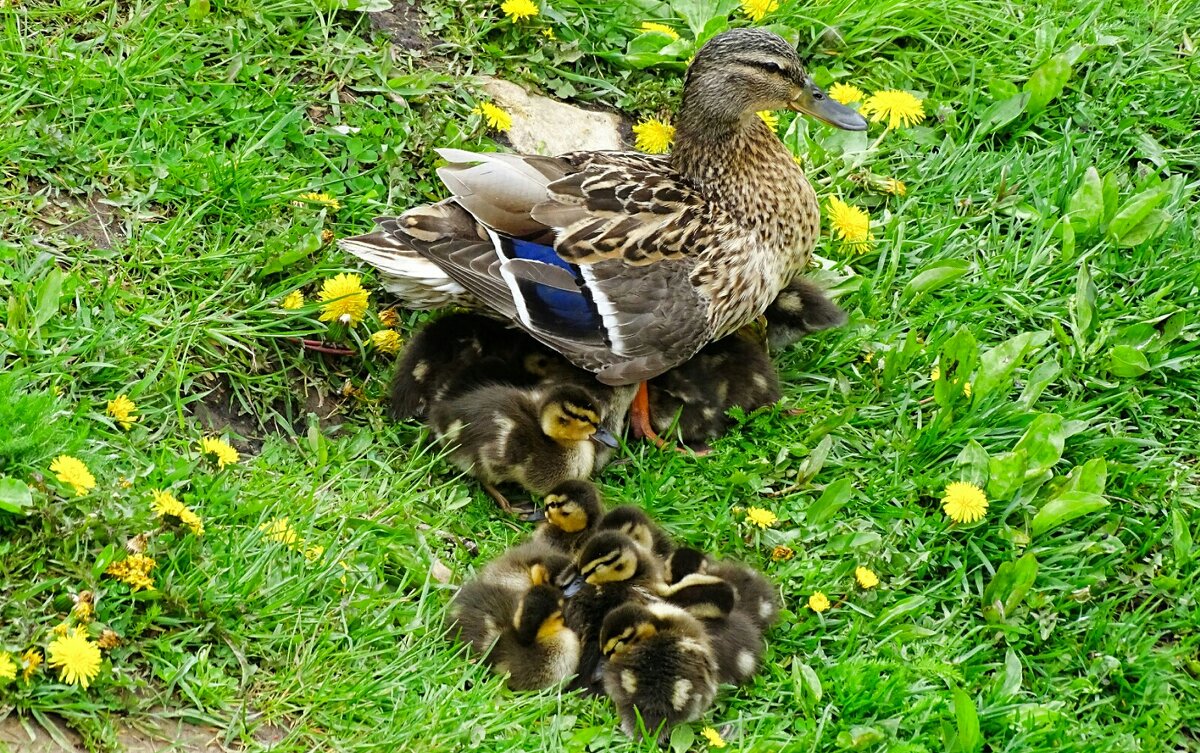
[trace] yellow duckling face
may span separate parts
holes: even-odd
[[[588,514],[580,504],[569,497],[558,494],[551,494],[546,496],[544,502],[546,517],[554,526],[567,533],[577,533],[587,528],[589,521]]]
[[[636,545],[625,536],[615,532],[606,532],[593,537],[581,554],[579,572],[584,581],[592,585],[600,585],[628,580],[634,577],[639,567],[638,555]]]
[[[589,440],[599,429],[602,418],[590,397],[584,391],[571,389],[558,391],[550,396],[544,404],[541,413],[540,422],[543,432],[549,437],[560,443],[574,443]]]
[[[640,605],[627,604],[615,610],[606,618],[602,629],[600,646],[602,654],[607,657],[618,656],[639,643],[655,635],[657,631],[653,614]]]

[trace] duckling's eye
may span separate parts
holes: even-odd
[[[565,426],[569,425],[570,422],[568,418],[561,415],[558,419],[560,425]]]

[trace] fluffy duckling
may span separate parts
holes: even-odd
[[[531,351],[544,349],[524,333],[491,318],[471,313],[451,313],[427,324],[412,337],[398,363],[390,384],[390,412],[394,419],[424,418],[435,402],[484,383],[504,383],[516,386],[534,386],[541,377],[524,370],[524,359],[532,355]]]
[[[557,685],[576,672],[580,656],[580,641],[574,632],[565,627],[563,616],[563,600],[561,590],[549,585],[535,585],[521,599],[512,617],[512,621],[499,635],[488,657],[488,662],[498,673],[508,673],[507,687],[512,690],[537,690]]]
[[[430,422],[435,435],[443,444],[451,447],[448,457],[455,465],[479,479],[489,493],[506,512],[513,514],[513,508],[495,486],[507,482],[517,483],[532,493],[546,494],[565,481],[587,479],[596,467],[597,441],[615,446],[616,439],[600,426],[605,416],[591,392],[574,385],[524,389],[500,385],[489,385],[434,403],[430,411]]]
[[[842,326],[846,323],[848,318],[846,312],[833,302],[819,286],[805,279],[797,278],[780,292],[776,299],[763,313],[768,323],[767,334],[771,350],[783,349],[811,333]]]
[[[759,572],[743,564],[727,560],[714,560],[698,550],[687,548],[680,548],[675,551],[665,564],[664,577],[667,584],[675,586],[688,576],[696,573],[714,576],[730,584],[737,593],[737,610],[743,612],[763,632],[778,619],[780,603],[776,587]]]
[[[744,611],[737,609],[737,593],[733,586],[718,577],[696,573],[685,577],[664,596],[668,602],[680,607],[701,621],[712,643],[719,681],[739,685],[749,681],[758,669],[764,649],[763,631]]]
[[[717,669],[711,642],[702,625],[685,611],[673,605],[661,604],[627,604],[615,609],[605,618],[600,637],[603,653],[607,661],[603,671],[604,689],[616,704],[624,733],[637,738],[639,715],[646,730],[656,734],[660,745],[666,744],[675,725],[699,719],[712,703],[717,689]]]
[[[577,577],[565,590],[568,600],[565,611],[566,625],[578,634],[582,643],[582,648],[577,685],[595,689],[596,670],[600,660],[599,634],[606,615],[618,606],[628,603],[642,603],[652,600],[663,587],[660,565],[645,550],[626,535],[617,531],[601,531],[592,536],[582,548],[576,562]]]
[[[514,548],[490,563],[472,580],[463,585],[452,600],[446,616],[446,630],[449,635],[469,644],[476,653],[483,654],[489,649],[513,618],[524,595],[535,586],[557,583],[564,573],[573,572],[573,562],[561,552],[537,542],[530,542]]]
[[[574,556],[597,529],[604,514],[603,503],[598,488],[590,482],[580,480],[564,482],[555,487],[543,500],[545,520],[534,533],[534,539]]]
[[[613,530],[622,532],[645,550],[665,562],[675,549],[674,544],[664,530],[652,521],[642,509],[631,505],[621,505],[610,510],[599,522],[599,530]]]
[[[655,430],[664,435],[674,428],[683,442],[690,445],[704,444],[726,433],[735,421],[727,415],[730,408],[739,407],[747,412],[777,402],[781,396],[778,377],[763,345],[739,334],[735,334],[706,346],[687,362],[651,380],[648,385],[651,420]]]

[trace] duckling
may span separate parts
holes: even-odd
[[[738,407],[748,412],[778,402],[781,396],[778,376],[764,346],[745,336],[735,334],[704,347],[689,361],[649,381],[648,388],[651,420],[656,431],[664,435],[674,427],[683,442],[690,445],[703,444],[724,434],[733,426],[734,420],[727,415],[731,408]]]
[[[498,673],[508,673],[507,687],[512,690],[537,690],[557,685],[575,672],[580,658],[580,642],[576,634],[564,625],[562,591],[550,585],[534,585],[521,599],[512,617],[512,621],[499,635],[488,656],[488,662]]]
[[[664,568],[664,580],[669,585],[675,585],[691,574],[698,573],[714,576],[730,584],[736,591],[738,600],[736,609],[746,614],[759,629],[765,632],[778,618],[780,603],[776,589],[762,574],[747,566],[730,560],[714,560],[698,550],[687,548],[680,548],[675,551],[667,561]]]
[[[787,347],[809,334],[824,330],[843,326],[848,320],[846,312],[830,299],[820,287],[808,280],[797,278],[782,290],[773,303],[768,306],[764,314],[767,321],[767,336],[771,350],[779,350]]]
[[[719,681],[739,685],[749,681],[758,669],[764,649],[763,632],[747,613],[736,608],[738,599],[736,590],[727,582],[715,576],[696,573],[687,576],[670,588],[665,597],[668,602],[680,607],[701,621],[712,643]]]
[[[571,555],[575,555],[597,529],[604,514],[603,504],[598,488],[589,481],[566,481],[555,487],[543,500],[546,519],[535,532],[534,539]]]
[[[476,653],[484,654],[511,622],[525,593],[535,586],[554,584],[568,572],[573,572],[573,564],[568,557],[554,549],[538,542],[529,542],[511,549],[490,563],[474,578],[463,585],[452,600],[446,616],[445,625],[447,634],[469,644]]]
[[[661,604],[626,604],[614,610],[605,618],[600,636],[601,645],[607,663],[603,671],[604,688],[616,705],[621,721],[622,730],[631,737],[637,738],[639,716],[646,730],[656,734],[659,745],[666,744],[675,725],[699,719],[712,703],[717,691],[717,668],[711,641],[700,622],[678,606]]]
[[[617,531],[601,531],[592,536],[583,547],[576,561],[577,578],[564,590],[568,600],[565,611],[566,625],[578,634],[583,645],[576,686],[595,689],[596,672],[600,659],[599,634],[606,614],[624,603],[642,603],[652,600],[663,587],[660,565],[645,550],[626,535]]]
[[[614,530],[622,532],[660,560],[665,562],[674,550],[674,544],[664,530],[654,523],[644,511],[632,505],[622,505],[612,509],[599,521],[599,530]]]
[[[431,427],[439,440],[451,448],[448,456],[455,465],[478,478],[500,507],[511,514],[515,511],[495,486],[505,482],[515,482],[531,492],[544,495],[565,481],[589,478],[596,466],[596,441],[615,446],[615,438],[600,426],[604,417],[593,395],[579,386],[563,385],[547,388],[521,388],[499,385],[488,385],[471,390],[461,395],[434,403],[430,412]]]
[[[427,324],[412,337],[398,363],[390,385],[390,411],[393,419],[424,418],[434,402],[482,383],[493,382],[532,387],[541,377],[524,370],[524,358],[529,355],[527,345],[543,348],[522,332],[489,317],[471,313],[451,313]]]

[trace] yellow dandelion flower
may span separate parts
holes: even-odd
[[[839,82],[833,84],[828,91],[828,95],[836,101],[844,105],[848,105],[855,102],[863,102],[867,96],[859,87],[852,85]]]
[[[875,351],[867,351],[862,354],[861,358],[864,363],[869,365],[869,364],[873,363],[875,356]]]
[[[32,675],[37,672],[43,661],[42,655],[38,649],[34,648],[30,648],[21,656],[22,672],[22,680],[27,683],[31,680]]]
[[[746,16],[755,22],[759,22],[768,14],[778,9],[779,5],[778,0],[741,0],[741,7]]]
[[[972,387],[970,381],[965,381],[962,386],[962,392],[965,397],[970,398],[972,395]]]
[[[530,0],[505,0],[500,7],[502,12],[509,17],[512,22],[518,22],[526,18],[531,18],[539,15],[539,6]]]
[[[88,639],[86,632],[76,627],[71,636],[58,637],[48,645],[48,664],[59,669],[62,680],[68,684],[79,684],[85,691],[93,679],[98,675],[102,660],[99,647]]]
[[[50,469],[59,481],[72,487],[75,492],[76,496],[82,496],[97,485],[95,479],[84,463],[76,458],[66,455],[60,455],[51,462]]]
[[[714,748],[725,748],[727,744],[718,731],[711,727],[704,727],[701,732],[702,736],[706,739],[709,747]]]
[[[85,590],[81,592],[73,597],[74,603],[71,614],[80,623],[85,624],[91,621],[95,615],[95,599],[94,594],[90,591]]]
[[[956,523],[972,523],[982,519],[986,514],[989,503],[985,492],[977,486],[968,482],[952,482],[945,488],[942,502],[944,513]]]
[[[180,524],[186,526],[197,536],[202,536],[204,532],[203,522],[199,516],[174,496],[171,492],[163,490],[153,490],[151,507],[157,517],[167,519],[170,523],[171,519],[177,519]]]
[[[811,594],[807,602],[810,609],[818,613],[824,612],[829,609],[831,605],[829,600],[823,592],[818,591]]]
[[[360,276],[353,274],[342,273],[324,281],[318,297],[322,304],[322,311],[319,321],[337,321],[344,325],[353,326],[362,321],[367,311],[370,293],[362,288]]]
[[[309,562],[313,562],[319,559],[325,552],[325,547],[320,545],[311,545],[304,548],[302,553]]]
[[[902,125],[909,126],[923,121],[925,117],[923,102],[910,93],[902,90],[888,90],[875,93],[865,100],[861,108],[861,114],[870,116],[871,122],[882,122],[885,118],[888,122],[887,129],[894,129]]]
[[[400,323],[400,317],[395,308],[389,308],[379,312],[379,319],[382,326],[386,328],[396,328]]]
[[[137,410],[135,403],[126,396],[123,393],[107,403],[106,413],[110,416],[125,430],[129,430],[139,418],[135,415]]]
[[[336,212],[341,208],[340,202],[329,194],[324,192],[306,192],[301,194],[297,197],[300,202],[318,204]]]
[[[827,202],[827,209],[829,213],[832,233],[846,245],[859,251],[865,251],[875,239],[870,230],[870,218],[866,211],[856,206],[850,205],[836,197],[830,197]]]
[[[888,178],[884,180],[883,188],[885,192],[894,195],[904,197],[907,193],[907,189],[906,185],[903,181],[893,178]]]
[[[382,329],[373,333],[370,337],[370,342],[372,346],[383,353],[394,354],[400,349],[402,342],[400,335],[394,329]]]
[[[931,368],[930,377],[930,381],[937,381],[941,378],[941,374],[940,367],[936,364]]]
[[[494,130],[501,132],[506,132],[510,130],[512,126],[512,119],[510,114],[498,106],[491,103],[483,102],[471,112],[483,116],[484,120],[488,126]]]
[[[69,624],[64,621],[50,629],[51,636],[60,637],[66,636],[70,628]]]
[[[106,574],[130,585],[133,592],[140,589],[149,590],[155,590],[154,583],[150,575],[157,564],[155,560],[143,554],[133,554],[123,560],[110,564],[105,571]]]
[[[777,516],[772,511],[756,507],[748,507],[745,512],[746,521],[763,529],[773,526],[778,520]]]
[[[635,148],[641,151],[652,154],[663,154],[669,151],[675,135],[675,126],[658,119],[648,119],[634,126],[632,130],[636,137]]]
[[[6,682],[16,679],[17,672],[17,668],[11,656],[8,652],[0,652],[0,682]]]
[[[771,556],[774,561],[786,561],[794,558],[795,552],[792,548],[785,545],[778,545],[773,548]]]
[[[216,461],[219,469],[229,465],[239,463],[240,456],[237,450],[224,440],[217,437],[203,437],[200,443],[200,447],[202,455],[211,455]]]
[[[283,517],[274,519],[260,525],[259,530],[264,532],[266,538],[289,547],[295,547],[300,538],[298,534],[290,524],[288,517]]]
[[[121,644],[121,640],[119,636],[115,631],[106,628],[102,630],[101,634],[97,640],[97,644],[100,649],[106,651],[117,647]]]
[[[858,566],[855,570],[855,578],[861,588],[865,589],[869,589],[878,585],[880,581],[877,575],[869,568],[862,566]]]
[[[769,128],[773,131],[777,129],[779,122],[779,118],[773,111],[758,111],[757,114]]]
[[[546,28],[541,31],[542,36],[546,38],[551,41],[557,41],[556,34],[552,28]]]
[[[293,290],[284,298],[280,305],[284,310],[295,310],[304,306],[305,301],[303,293],[299,290]]]
[[[664,34],[676,40],[680,38],[679,34],[671,27],[657,22],[643,22],[640,27],[641,31],[646,32],[656,32]]]

